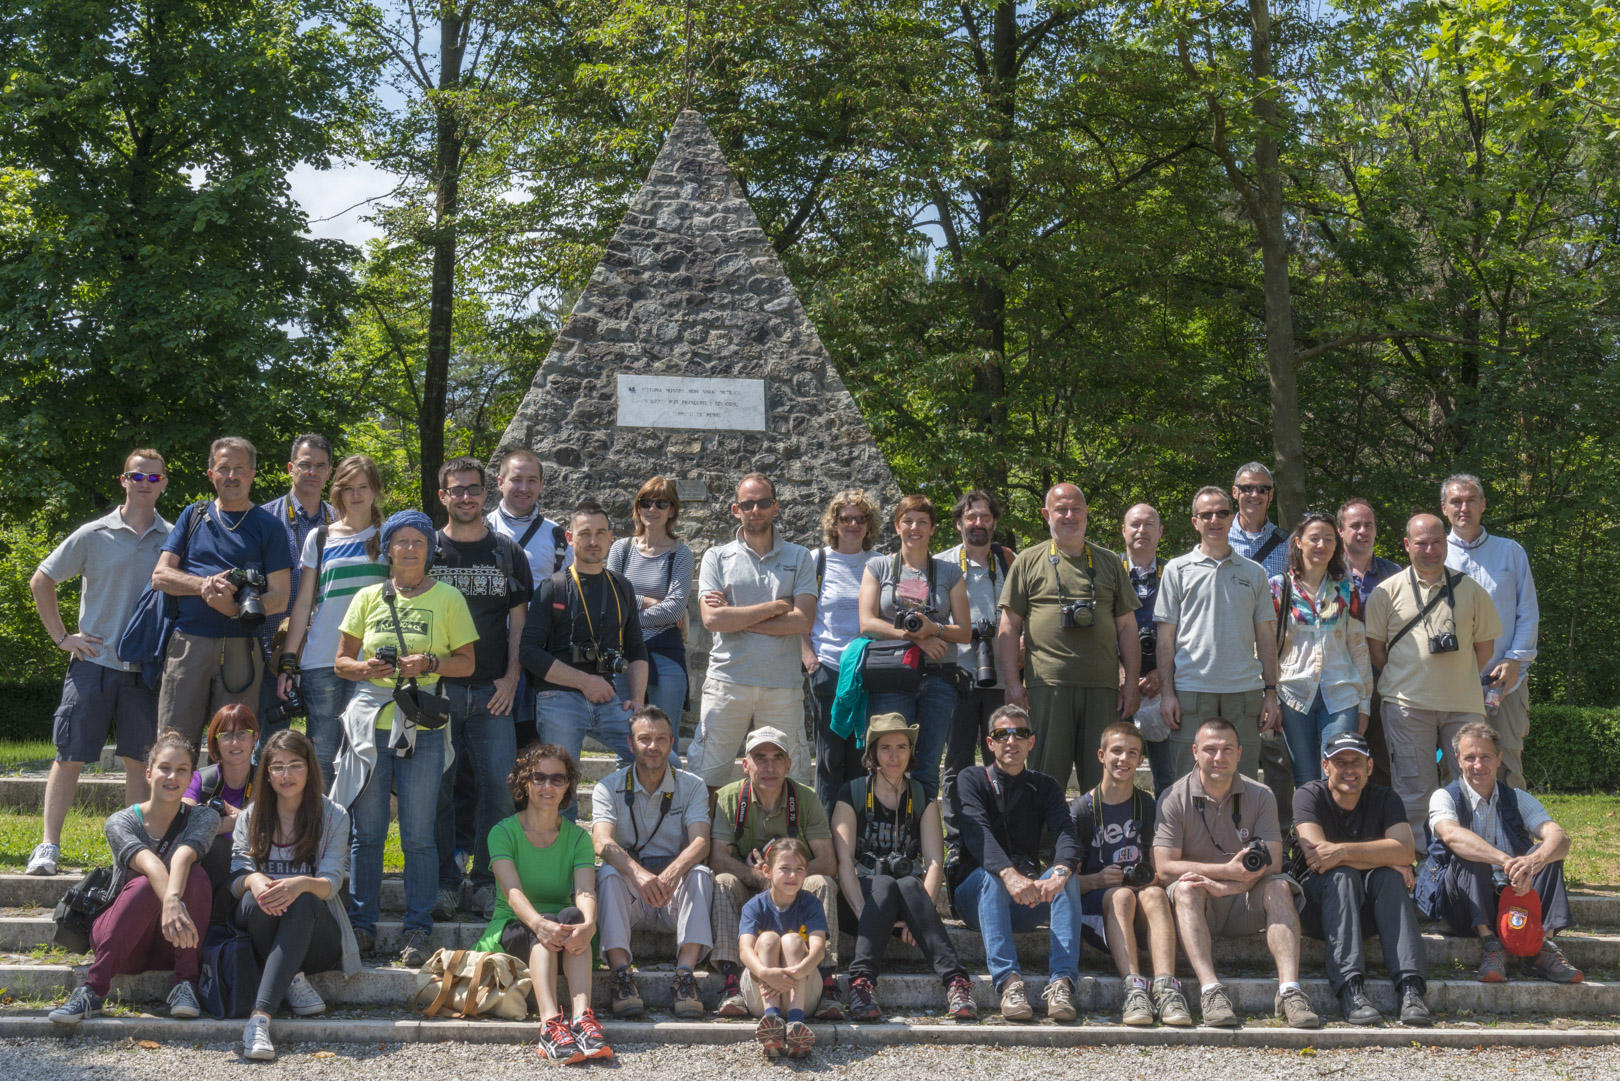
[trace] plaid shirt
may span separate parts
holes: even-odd
[[[1502,786],[1494,786],[1490,796],[1480,796],[1465,780],[1460,786],[1469,804],[1471,816],[1470,830],[1486,842],[1503,851],[1511,852],[1511,848],[1504,837],[1496,800]],[[1512,789],[1526,830],[1532,837],[1546,824],[1553,820],[1536,798],[1522,789]],[[1431,798],[1429,812],[1430,832],[1434,833],[1438,824],[1445,821],[1460,822],[1454,801],[1445,787],[1440,787]]]

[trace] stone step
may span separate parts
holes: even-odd
[[[1426,998],[1433,1012],[1449,1016],[1526,1014],[1541,1017],[1608,1016],[1620,1013],[1620,984],[1591,981],[1566,986],[1522,979],[1489,986],[1472,980],[1433,979]],[[417,982],[416,973],[402,968],[366,967],[352,979],[330,971],[309,977],[318,992],[333,1006],[397,1007],[403,1017]],[[85,977],[86,965],[0,964],[0,985],[19,998],[61,999]],[[878,1002],[886,1011],[936,1013],[944,1008],[944,990],[933,974],[897,974],[883,977],[878,983]],[[1082,976],[1075,994],[1076,1005],[1083,1013],[1113,1016],[1122,1008],[1124,993],[1121,979]],[[1271,1017],[1277,984],[1274,978],[1236,977],[1224,981],[1240,1014]],[[150,972],[135,976],[114,978],[112,989],[126,1001],[161,1004],[173,982],[169,972]],[[636,982],[650,1010],[665,1011],[672,1000],[673,971],[640,971]],[[1336,1018],[1337,1006],[1326,979],[1306,979],[1301,982],[1318,1013]],[[1395,991],[1386,980],[1371,980],[1366,989],[1376,1006],[1387,1013],[1396,1013]],[[724,983],[717,973],[699,972],[697,981],[706,1009],[716,1008]],[[972,976],[975,1000],[981,1009],[994,1009],[1000,1001],[987,975]],[[608,981],[604,972],[593,976],[592,1006],[607,1013]],[[1035,972],[1025,972],[1031,1002],[1038,1005],[1047,977]]]

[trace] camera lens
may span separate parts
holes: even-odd
[[[1256,842],[1244,851],[1241,861],[1245,870],[1252,872],[1262,871],[1270,865],[1270,856],[1263,842]]]

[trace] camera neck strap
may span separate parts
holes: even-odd
[[[1060,571],[1061,556],[1054,538],[1049,540],[1048,560],[1052,568],[1060,605],[1066,604],[1067,600]],[[1095,599],[1095,570],[1091,545],[1087,541],[1084,546],[1086,561],[1085,578]]]
[[[1428,616],[1430,612],[1444,596],[1453,614],[1453,622],[1455,623],[1454,579],[1450,570],[1443,570],[1443,588],[1437,589],[1427,602],[1422,604],[1419,613],[1398,630],[1389,640],[1386,646],[1386,651],[1393,651],[1394,646]],[[1422,594],[1418,579],[1413,568],[1409,567],[1408,572],[1411,582],[1415,600],[1422,602]]]
[[[1206,804],[1215,803],[1218,810],[1219,803],[1207,797],[1200,796],[1194,798],[1195,805],[1200,821],[1204,824],[1206,831],[1215,847],[1224,855],[1232,855],[1217,840],[1205,814]],[[1242,790],[1238,786],[1242,781],[1235,779],[1234,790],[1231,795],[1232,803],[1231,815],[1234,827],[1238,833],[1241,843],[1242,833],[1241,821],[1242,813]]]
[[[747,818],[753,801],[750,780],[745,778],[740,791],[734,833],[733,843],[740,848],[742,836],[746,829]],[[784,780],[787,818],[787,836],[794,838],[799,836],[797,784],[789,778]]]
[[[577,564],[572,564],[567,568],[574,585],[580,608],[585,617],[588,632],[595,647],[601,650],[601,642],[583,593],[583,587],[577,569]],[[622,653],[624,645],[624,619],[623,606],[617,589],[608,570],[606,568],[601,572],[604,579],[604,590],[612,594],[618,616],[619,648]],[[602,600],[601,619],[605,627],[607,622],[606,603],[606,595]]]
[[[398,659],[402,661],[409,652],[409,648],[404,637],[396,606],[397,589],[391,579],[383,583],[381,594],[389,610],[393,629],[395,633],[400,654]],[[404,680],[396,674],[395,687],[407,682],[413,691],[419,686],[414,676]]]
[[[991,542],[990,552],[986,567],[987,573],[993,592],[1000,594],[995,590],[998,569],[1005,576],[1011,561],[1006,559],[1005,550],[999,543]],[[965,581],[969,573],[969,560],[965,541],[959,548],[959,565]]]
[[[656,837],[671,809],[674,794],[673,779],[671,777],[671,788],[661,793],[659,816],[651,831],[646,842],[641,841],[639,825],[634,812],[635,793],[637,785],[636,778],[636,766],[632,763],[626,770],[625,789],[624,793],[627,806],[627,816],[630,820],[634,838],[629,855],[639,862],[642,849]]]
[[[926,555],[925,574],[927,586],[927,598],[926,605],[929,611],[935,611],[934,598],[934,591],[936,583],[936,573],[932,555]],[[898,599],[899,589],[905,567],[901,553],[897,551],[893,556],[894,572],[894,584],[892,589],[897,609],[899,606]]]

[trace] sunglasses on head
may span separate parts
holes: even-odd
[[[1270,494],[1274,489],[1272,485],[1268,484],[1240,484],[1235,486],[1239,492],[1250,495],[1265,494]]]
[[[654,509],[663,510],[667,510],[671,508],[673,504],[670,500],[661,498],[643,498],[638,501],[638,507],[643,510]]]
[[[997,742],[1004,742],[1010,739],[1026,740],[1032,738],[1034,733],[1032,728],[1022,726],[1014,728],[1000,728],[992,730],[988,735],[991,740]]]
[[[131,471],[121,474],[122,478],[133,483],[149,482],[154,483],[161,482],[164,478],[164,474],[160,473],[144,473]]]
[[[775,497],[767,497],[762,499],[750,500],[739,500],[736,505],[740,511],[752,511],[756,509],[768,509],[776,503]]]

